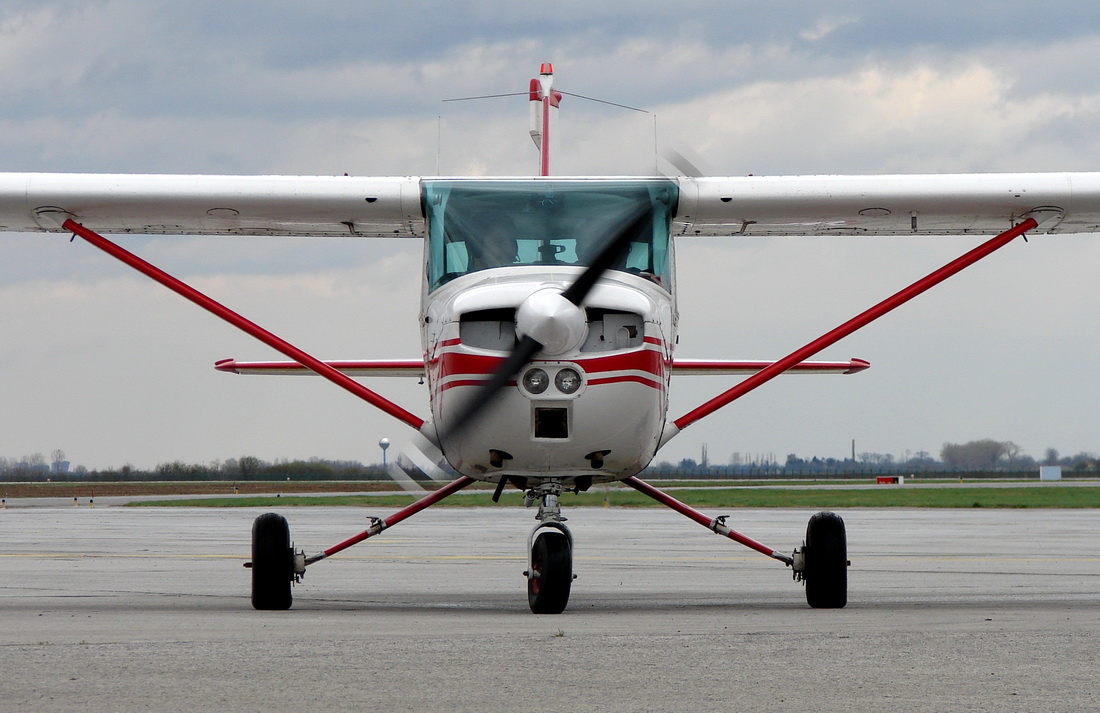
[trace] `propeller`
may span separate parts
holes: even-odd
[[[427,478],[440,484],[450,483],[454,478],[453,473],[444,471],[439,464],[445,462],[442,452],[421,433],[416,431],[408,442],[403,443],[397,456],[389,461],[386,474],[400,487],[407,492],[422,495],[428,491],[421,485]]]
[[[550,289],[536,291],[517,309],[517,331],[520,337],[514,348],[493,373],[467,401],[453,419],[450,429],[439,433],[439,444],[465,431],[475,424],[482,412],[498,392],[540,351],[548,350],[554,353],[562,353],[575,346],[563,333],[569,331],[569,322],[579,318],[583,326],[584,316],[580,307],[601,276],[625,255],[632,237],[648,226],[650,212],[647,206],[628,214],[623,228],[619,229],[582,274],[562,292]]]
[[[691,178],[703,178],[711,173],[703,170],[697,164],[702,162],[699,158],[693,161],[674,149],[666,148],[661,155],[667,162],[684,176]]]

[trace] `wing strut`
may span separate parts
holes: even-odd
[[[321,552],[305,558],[305,565],[313,564],[376,535],[415,514],[461,490],[476,481],[468,476],[462,476],[437,490],[432,492],[386,518],[372,518],[371,526],[358,534]]]
[[[334,368],[298,348],[146,261],[71,219],[67,219],[62,225],[62,229],[69,231],[215,315],[221,318],[307,368],[374,406],[421,432],[431,440],[433,435],[423,428],[425,421],[371,390]]]
[[[712,518],[676,499],[635,476],[631,476],[621,481],[645,495],[670,508],[718,534],[726,537],[767,556],[783,562],[788,565],[793,565],[793,558],[770,548],[732,529],[725,524],[726,516],[720,516]]]
[[[1028,231],[1037,227],[1038,223],[1034,217],[1028,217],[1019,224],[987,241],[925,277],[804,346],[742,381],[733,387],[677,419],[667,426],[662,437],[661,447],[686,427],[734,401],[831,345],[898,307],[997,250]]]

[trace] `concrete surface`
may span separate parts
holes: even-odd
[[[1100,627],[1100,511],[845,510],[851,560],[849,606],[842,610],[809,610],[801,588],[781,564],[736,545],[667,510],[569,509],[565,512],[576,539],[576,580],[568,610],[560,616],[534,616],[527,608],[522,570],[533,511],[518,509],[432,509],[310,570],[290,612],[255,612],[249,606],[248,536],[255,510],[38,507],[0,510],[0,711],[258,711],[262,710],[535,711],[1075,711],[1100,709],[1095,673]],[[365,528],[367,510],[355,508],[287,509],[297,545],[312,554]],[[728,523],[748,535],[787,552],[801,542],[809,510],[734,510]]]

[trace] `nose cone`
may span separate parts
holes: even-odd
[[[517,331],[521,337],[529,336],[542,344],[542,353],[551,356],[561,355],[577,348],[585,338],[587,330],[586,318],[583,310],[563,297],[560,291],[552,288],[546,288],[533,293],[521,304],[516,313]]]

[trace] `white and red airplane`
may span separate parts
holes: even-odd
[[[73,233],[287,355],[291,362],[217,362],[217,370],[240,373],[317,373],[426,436],[459,475],[455,480],[343,542],[310,556],[293,548],[286,519],[272,512],[257,517],[252,534],[252,604],[259,609],[286,609],[307,567],[383,531],[478,480],[520,489],[540,508],[529,540],[528,595],[532,612],[559,613],[566,607],[573,579],[571,534],[563,523],[559,499],[563,492],[587,490],[593,483],[623,482],[714,531],[791,567],[812,607],[843,607],[847,601],[846,536],[841,517],[820,512],[809,521],[804,545],[787,556],[664,494],[637,477],[663,445],[689,426],[784,372],[855,373],[870,366],[864,361],[806,361],[834,343],[1026,233],[1100,232],[1100,173],[738,177],[557,177],[550,174],[550,140],[561,93],[553,89],[553,68],[545,63],[528,90],[540,163],[537,177],[466,178],[40,174],[0,174],[0,230]],[[993,235],[988,241],[778,361],[688,361],[675,358],[677,315],[674,246],[676,236],[787,236],[828,235]],[[103,237],[112,234],[423,237],[422,358],[413,360],[322,362]],[[748,374],[744,380],[685,414],[669,417],[668,398],[672,375]],[[377,394],[352,376],[425,375],[429,389],[429,414],[424,418]]]

